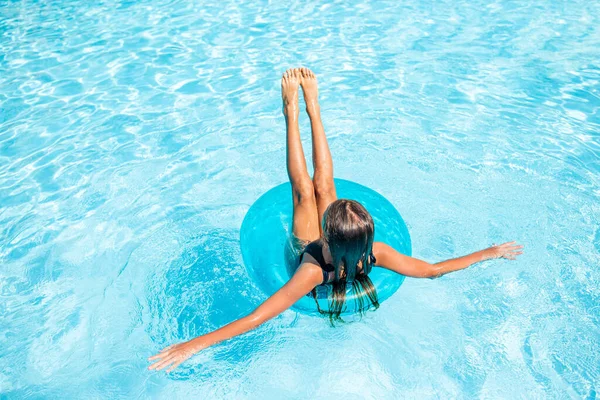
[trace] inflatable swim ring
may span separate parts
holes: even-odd
[[[274,187],[260,197],[249,209],[242,223],[240,240],[243,259],[250,278],[270,297],[287,282],[293,272],[290,268],[284,249],[289,245],[291,235],[292,209],[291,186],[289,182]],[[403,219],[391,203],[378,193],[364,186],[347,180],[335,179],[337,197],[358,200],[373,216],[375,227],[375,240],[384,242],[403,254],[411,256],[411,242],[409,233]],[[368,274],[376,289],[380,303],[392,295],[402,284],[404,277],[391,271],[376,267]],[[314,298],[305,295],[291,307],[298,311],[310,314],[318,313]],[[329,309],[327,297],[327,285],[318,287],[318,299],[320,307],[325,310]],[[344,315],[353,314],[356,309],[351,288],[348,287]]]

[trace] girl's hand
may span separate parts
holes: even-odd
[[[523,245],[517,245],[515,241],[511,241],[500,245],[495,245],[487,249],[486,250],[486,259],[503,258],[512,260],[516,259],[517,256],[522,254]]]
[[[202,340],[202,336],[186,342],[172,345],[164,349],[159,353],[147,359],[150,361],[159,360],[147,368],[150,370],[161,370],[171,365],[166,372],[170,372],[198,352],[208,347],[208,345]]]

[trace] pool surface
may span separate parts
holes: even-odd
[[[600,387],[600,1],[466,1],[288,2],[102,1],[0,1],[0,398],[14,399],[222,399],[475,399],[597,399]],[[203,334],[253,310],[266,297],[245,271],[240,248],[240,226],[249,207],[267,190],[285,181],[285,130],[281,109],[279,78],[286,68],[307,65],[319,75],[321,108],[338,177],[363,184],[384,195],[402,214],[411,234],[413,255],[435,263],[511,239],[526,245],[518,261],[490,261],[436,280],[406,279],[398,291],[364,319],[332,329],[326,319],[289,311],[244,336],[203,351],[171,374],[148,371],[146,358],[167,345]],[[310,147],[308,117],[299,118],[307,157]]]

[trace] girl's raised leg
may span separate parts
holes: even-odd
[[[293,220],[292,233],[299,239],[303,241],[312,241],[318,239],[320,235],[320,223],[313,184],[307,169],[300,136],[298,120],[299,115],[298,98],[298,88],[301,77],[300,69],[290,69],[284,73],[281,83],[282,90],[283,110],[286,122],[287,134],[286,153],[288,177],[292,186],[293,206]]]
[[[337,199],[336,189],[333,178],[333,163],[323,125],[321,120],[320,107],[318,101],[318,88],[316,75],[310,70],[306,68],[301,68],[301,84],[307,109],[311,124],[312,138],[313,165],[314,169],[313,183],[317,205],[319,221],[322,221],[323,215],[329,204]]]

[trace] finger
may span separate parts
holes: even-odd
[[[159,366],[167,359],[163,359],[154,363],[147,368],[150,370],[155,370],[159,368]]]
[[[183,359],[176,362],[170,367],[165,371],[168,373],[169,373],[175,369],[185,361],[187,359]]]
[[[169,354],[172,346],[169,346],[169,347],[163,350],[159,353],[149,358],[148,359],[148,360],[152,360],[160,358],[163,358]]]
[[[517,251],[522,249],[523,248],[522,246],[518,246],[514,245],[515,246],[506,246],[502,247],[502,251]]]
[[[510,252],[519,251],[523,249],[521,248],[504,248],[503,247],[502,252],[506,253]]]
[[[157,368],[158,366],[162,361],[158,361],[152,364],[148,367],[148,370],[153,370]]]
[[[159,352],[163,353],[173,348],[176,344],[172,344],[172,345],[166,347]]]
[[[159,353],[155,355],[148,358],[148,361],[150,361],[162,358],[162,353]]]
[[[163,364],[167,363],[168,362],[170,364],[169,360],[173,360],[175,356],[171,354],[165,357],[164,357],[150,366],[149,369],[161,369],[165,366]]]
[[[149,369],[157,370],[161,370],[166,367],[173,363],[175,360],[176,359],[172,356],[167,358],[152,365]]]

